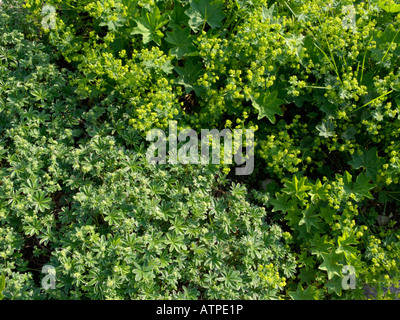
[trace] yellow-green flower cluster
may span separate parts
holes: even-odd
[[[269,288],[276,289],[283,289],[286,285],[286,278],[282,276],[280,276],[278,269],[273,263],[269,263],[271,264],[263,265],[259,265],[258,268],[258,273],[259,277],[263,280],[264,285]]]
[[[292,174],[307,169],[309,164],[315,165],[314,164],[309,156],[303,161],[302,156],[303,158],[302,152],[299,146],[300,142],[297,137],[302,136],[306,136],[309,132],[307,125],[300,122],[300,116],[296,116],[291,123],[283,126],[278,125],[278,130],[272,134],[267,135],[264,139],[259,142],[259,147],[258,151],[260,156],[267,162],[267,165],[274,174],[280,178],[282,178],[288,174]]]
[[[391,241],[384,243],[377,237],[373,235],[369,236],[367,246],[366,256],[368,259],[368,269],[366,272],[366,282],[374,287],[378,286],[381,288],[389,288],[392,286],[399,289],[398,262],[399,264],[400,254],[398,248],[398,243],[394,242],[400,240],[399,236],[390,235],[390,230],[386,236],[395,237],[395,241]]]

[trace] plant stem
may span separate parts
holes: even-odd
[[[387,92],[372,100],[360,107],[353,111],[356,111],[354,112],[358,111],[363,108],[367,106],[377,100],[393,92],[395,90],[391,90]]]

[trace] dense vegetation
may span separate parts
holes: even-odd
[[[393,299],[399,284],[400,244],[399,214],[400,194],[400,7],[395,1],[315,0],[300,1],[144,0],[26,0],[7,0],[0,4],[0,298],[11,299],[363,299],[367,288],[374,291],[374,299]],[[149,144],[145,135],[153,128],[167,129],[169,120],[176,120],[179,128],[253,129],[255,133],[255,170],[250,176],[236,176],[232,165],[148,164],[145,155]],[[41,286],[43,265],[55,266],[57,288],[44,290]],[[353,266],[356,275],[355,288],[343,288],[343,266]],[[56,10],[43,10],[45,5]]]

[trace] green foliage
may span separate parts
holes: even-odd
[[[2,275],[0,277],[0,300],[2,300],[4,298],[3,293],[3,292],[5,288],[5,277],[6,276]]]
[[[156,44],[161,45],[161,40],[164,35],[160,30],[165,23],[167,23],[167,19],[164,15],[162,16],[158,7],[154,7],[150,13],[145,11],[143,15],[136,20],[137,24],[137,27],[133,29],[132,34],[141,34],[143,37],[143,43],[146,44],[151,41],[154,41]],[[110,30],[116,30],[115,29]]]
[[[1,114],[3,160],[1,164],[0,221],[1,270],[6,280],[5,299],[262,299],[284,297],[284,280],[294,275],[296,262],[285,243],[280,225],[265,222],[265,207],[251,204],[245,185],[229,182],[216,166],[150,166],[145,159],[145,145],[140,135],[129,127],[118,127],[109,109],[98,101],[91,102],[79,93],[79,83],[71,81],[80,70],[57,69],[51,48],[39,42],[39,46],[25,39],[22,31],[17,31],[12,44],[1,42],[1,48],[12,52],[3,64],[1,79],[1,98],[6,101],[6,107]],[[41,268],[45,263],[56,267],[56,290],[40,288]],[[148,49],[142,65],[153,69],[150,51],[155,53],[154,49]],[[259,267],[269,264],[274,266],[269,273],[260,275]],[[157,77],[157,72],[148,71],[149,83]],[[36,68],[28,68],[31,60],[37,61]],[[14,57],[19,59],[19,65],[14,64]]]
[[[282,116],[282,111],[279,107],[281,106],[284,101],[278,98],[277,97],[277,92],[275,91],[271,93],[271,92],[261,94],[257,99],[253,101],[253,105],[258,111],[258,120],[262,119],[266,116],[271,123],[275,123],[275,114]]]
[[[399,284],[400,243],[399,224],[400,132],[400,15],[396,1],[337,1],[315,0],[266,1],[144,0],[66,1],[10,0],[0,6],[0,295],[10,299],[365,299],[365,285],[375,289],[375,299],[395,298],[385,289]],[[144,138],[150,129],[167,127],[170,120],[177,120],[180,128],[255,129],[256,167],[252,176],[241,179],[228,174],[230,167],[182,165],[151,166],[144,159],[147,143]],[[56,291],[40,289],[41,268],[45,264],[56,266]],[[56,28],[44,30],[41,25],[43,5],[55,6]],[[342,268],[350,264],[356,271],[356,289],[344,290]]]
[[[390,1],[380,0],[378,3],[379,7],[386,11],[391,13],[395,13],[400,12],[400,5],[395,3],[394,1]]]
[[[362,168],[366,170],[366,176],[370,177],[371,179],[375,180],[377,176],[379,168],[380,168],[381,162],[378,155],[377,154],[377,148],[375,147],[368,150],[370,151],[365,151],[359,155],[353,154],[352,159],[352,160],[348,162],[354,169],[358,169]]]
[[[353,298],[362,298],[364,288],[362,284],[377,283],[370,277],[372,269],[377,278],[385,279],[385,286],[398,285],[398,278],[395,259],[389,262],[378,271],[375,262],[368,253],[363,250],[363,245],[369,242],[369,238],[373,235],[376,222],[366,222],[369,212],[364,210],[367,204],[367,199],[372,197],[370,191],[374,186],[369,183],[370,179],[362,173],[355,179],[346,171],[343,176],[336,174],[336,181],[322,183],[319,179],[313,183],[305,177],[298,179],[295,175],[291,181],[285,181],[283,189],[270,202],[273,206],[272,211],[280,213],[280,219],[285,219],[293,231],[295,252],[299,253],[297,258],[300,269],[300,281],[296,289],[291,296],[299,299],[312,296],[303,290],[302,284],[306,284],[317,296],[325,296]],[[346,265],[352,265],[357,272],[357,288],[349,291],[344,291],[341,284],[342,276],[342,268]],[[389,228],[381,231],[380,235],[391,238],[398,246],[398,230]]]
[[[206,0],[189,0],[190,7],[185,13],[189,18],[188,24],[193,31],[197,31],[202,24],[203,30],[206,23],[212,27],[210,28],[220,28],[222,25],[222,20],[224,19],[225,15],[223,11],[223,1],[217,0],[208,1]]]

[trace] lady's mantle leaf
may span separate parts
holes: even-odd
[[[186,86],[185,87],[185,89],[186,93],[190,93],[193,89],[195,91],[196,95],[200,95],[201,91],[201,87],[197,85],[196,84],[196,80],[197,81],[202,71],[202,66],[199,64],[193,63],[192,59],[188,59],[186,63],[184,68],[179,67],[175,67],[175,70],[179,75],[180,76],[177,82],[177,84]]]
[[[319,269],[327,272],[328,274],[328,280],[332,279],[334,275],[338,275],[339,277],[342,268],[343,267],[337,263],[341,260],[342,256],[341,254],[337,254],[335,251],[331,251],[329,254],[323,253],[322,255],[323,259],[323,263],[319,266]]]
[[[293,292],[289,292],[290,297],[294,300],[318,300],[318,290],[314,288],[316,287],[311,286],[307,286],[307,287],[308,288],[304,289],[301,284],[298,284],[297,290]]]
[[[174,45],[174,46],[171,50],[171,54],[177,57],[179,60],[184,56],[195,51],[195,48],[192,42],[190,34],[190,28],[180,29],[181,28],[176,28],[172,32],[168,32],[165,40],[170,43]]]
[[[377,152],[377,148],[375,147],[367,151],[364,151],[361,155],[353,154],[352,159],[352,160],[348,162],[354,169],[358,169],[362,167],[366,169],[366,176],[371,178],[375,180],[380,166],[382,162],[380,158],[378,157]]]
[[[303,223],[306,227],[307,232],[310,232],[312,226],[313,226],[317,229],[319,229],[318,224],[319,226],[320,221],[321,221],[317,214],[314,213],[317,208],[315,205],[308,206],[307,204],[307,209],[303,211],[303,216],[299,223],[299,225],[303,225]]]
[[[193,31],[198,31],[199,27],[207,22],[212,28],[219,28],[223,25],[221,23],[225,16],[223,9],[223,1],[217,0],[190,0],[190,8],[185,12],[189,18],[189,25]]]
[[[161,40],[164,35],[159,29],[168,21],[166,17],[161,15],[158,7],[154,7],[154,9],[150,12],[146,12],[145,15],[135,20],[138,26],[133,29],[132,34],[141,34],[143,37],[143,43],[145,44],[153,40],[156,44],[161,45]]]
[[[395,13],[400,12],[400,4],[397,4],[393,2],[395,1],[381,0],[378,2],[379,7],[386,11],[391,13]]]
[[[344,174],[343,178],[344,184],[344,190],[349,196],[352,192],[356,197],[356,201],[360,200],[364,197],[371,199],[373,199],[373,197],[370,192],[370,190],[374,188],[374,185],[369,183],[370,179],[369,177],[368,177],[363,173],[357,176],[356,180],[353,185],[352,178],[352,176],[346,171]]]
[[[183,26],[187,26],[189,18],[188,17],[184,12],[188,9],[189,5],[182,6],[179,2],[178,0],[174,0],[174,8],[171,14],[170,15],[170,20],[168,26],[172,29],[179,28]]]
[[[325,138],[328,138],[334,135],[334,131],[335,127],[331,120],[330,119],[328,120],[323,120],[322,124],[317,126],[316,127],[316,128],[319,132],[319,136],[321,136]]]
[[[276,119],[275,118],[276,113],[282,117],[283,113],[280,107],[284,102],[284,100],[277,98],[277,91],[267,92],[260,95],[257,99],[252,98],[253,106],[255,108],[258,110],[258,120],[259,120],[265,117],[269,119],[271,123],[275,123]]]

